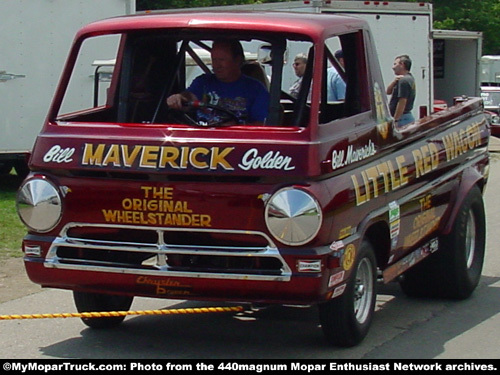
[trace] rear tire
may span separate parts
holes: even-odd
[[[405,294],[412,297],[433,297],[455,299],[461,300],[469,297],[477,286],[481,276],[484,259],[485,247],[485,215],[482,195],[478,187],[474,187],[468,194],[460,208],[450,233],[439,237],[439,248],[437,252],[406,272],[403,276],[400,284]]]
[[[353,272],[342,295],[319,305],[319,316],[323,332],[328,342],[333,345],[343,347],[351,347],[361,342],[368,333],[374,313],[376,297],[376,278],[377,272],[376,265],[376,261],[373,249],[369,242],[364,241],[361,246],[355,260]]]
[[[133,297],[125,296],[101,294],[94,293],[78,292],[74,291],[73,294],[75,304],[78,312],[96,312],[119,311],[128,311],[133,301]],[[121,316],[117,317],[87,318],[81,318],[84,324],[92,328],[101,329],[109,328],[117,326],[124,320],[125,316]]]

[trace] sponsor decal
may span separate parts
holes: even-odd
[[[346,227],[341,229],[339,233],[339,239],[343,239],[350,236],[353,232],[353,230],[352,226],[348,226]]]
[[[348,146],[347,150],[333,150],[332,155],[332,169],[334,170],[359,161],[363,160],[372,156],[376,154],[375,145],[370,139],[366,145],[355,149],[353,145]]]
[[[428,256],[438,250],[439,241],[436,237],[424,245],[418,248],[414,251],[406,256],[387,268],[383,272],[383,278],[386,283],[392,280],[403,273],[408,269]],[[392,258],[389,260],[392,261]]]
[[[400,220],[396,220],[390,223],[390,237],[391,239],[395,239],[399,236],[400,230]]]
[[[399,204],[395,201],[389,203],[389,222],[393,222],[399,220],[400,216],[400,208]]]
[[[136,284],[141,285],[147,285],[155,287],[155,292],[157,295],[174,296],[184,296],[191,295],[192,290],[192,286],[184,284],[178,281],[167,278],[154,278],[146,276],[138,276],[136,280]]]
[[[330,276],[328,286],[329,288],[334,286],[338,284],[344,280],[345,275],[345,271],[342,271],[340,272]]]
[[[395,201],[389,203],[389,208],[388,212],[389,216],[390,236],[391,240],[391,247],[394,248],[396,247],[400,231],[400,208],[399,204]]]
[[[345,290],[346,286],[346,284],[343,284],[343,285],[336,287],[332,295],[332,299],[337,297],[343,294]]]
[[[137,198],[127,197],[122,199],[120,209],[102,209],[103,219],[108,223],[113,223],[143,225],[178,226],[195,227],[211,227],[211,216],[201,213],[197,213],[192,210],[187,201],[179,200],[175,199],[175,190],[171,187],[163,187],[141,186],[141,197]]]
[[[64,196],[62,197],[66,197],[67,194],[72,192],[71,188],[67,186],[60,186],[60,190],[62,195]]]
[[[346,248],[343,256],[342,263],[344,270],[350,270],[354,263],[355,259],[355,247],[353,244],[349,244]]]
[[[298,260],[297,264],[297,268],[299,272],[321,272],[321,260]]]
[[[344,248],[344,244],[343,241],[335,241],[330,245],[330,249],[334,252],[337,252],[343,249]]]

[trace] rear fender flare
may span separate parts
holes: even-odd
[[[451,211],[446,221],[446,223],[442,231],[442,234],[449,234],[451,231],[457,215],[462,204],[465,198],[473,187],[477,184],[481,192],[483,191],[481,182],[484,180],[484,176],[475,168],[471,167],[466,169],[463,173],[458,187],[455,191],[452,196],[452,202],[453,202]]]

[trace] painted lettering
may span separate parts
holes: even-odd
[[[188,201],[174,199],[174,188],[166,186],[141,186],[142,197],[127,197],[122,199],[120,209],[102,209],[102,213],[105,221],[111,223],[142,225],[185,226],[194,227],[211,227],[211,215],[196,213],[190,207]]]
[[[75,151],[75,148],[63,148],[59,145],[55,145],[43,156],[43,161],[47,163],[49,162],[60,163],[70,163],[73,159],[71,158]]]
[[[267,152],[264,156],[260,156],[257,149],[254,148],[247,151],[243,156],[240,164],[237,165],[244,170],[269,169],[282,170],[286,171],[295,169],[295,166],[291,165],[292,160],[291,157],[286,156],[282,156],[279,151],[274,152],[272,151]]]
[[[162,169],[169,168],[179,170],[191,168],[216,170],[219,168],[226,170],[234,170],[231,164],[226,158],[235,149],[231,147],[222,148],[218,147],[207,148],[203,147],[183,147],[139,145],[132,147],[126,145],[110,144],[112,145],[85,143],[81,163],[82,165],[106,167],[107,166],[129,168],[133,168],[136,164],[139,168],[154,169]],[[67,151],[62,155],[57,153],[57,157],[60,162],[67,162],[71,161],[70,156],[74,153],[74,148],[73,151]],[[46,161],[54,161],[55,154],[61,150],[53,148],[45,156]],[[287,164],[283,157],[278,157],[273,160],[277,163]]]
[[[434,170],[438,167],[439,163],[439,153],[437,147],[433,142],[423,146],[418,149],[412,151],[413,156],[415,165],[416,173],[416,179]]]
[[[480,146],[481,142],[480,123],[473,123],[465,128],[447,135],[442,138],[445,148],[447,161],[450,161],[456,158],[470,150]]]
[[[356,162],[363,160],[372,156],[376,154],[375,144],[370,140],[367,142],[369,143],[364,146],[356,148],[352,145],[347,146],[347,152],[344,150],[333,150],[332,155],[332,160],[331,165],[333,170],[337,169],[350,164]]]
[[[437,169],[440,164],[440,151],[444,151],[446,161],[450,161],[469,151],[481,146],[482,144],[480,122],[468,125],[464,128],[446,135],[440,140],[432,141],[413,150],[408,154],[396,156],[394,159],[390,159],[351,175],[351,180],[353,185],[357,206],[363,204],[379,196],[382,192],[385,193],[396,190],[410,183],[412,179],[417,179]],[[342,163],[339,158],[340,152],[335,160],[335,165],[339,165]],[[438,144],[444,145],[440,150]],[[435,225],[435,222],[429,226]]]

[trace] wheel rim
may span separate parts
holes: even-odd
[[[466,260],[467,268],[470,269],[473,264],[475,254],[476,240],[476,224],[474,215],[471,210],[468,215],[466,229],[465,248],[466,254]]]
[[[366,258],[363,258],[360,262],[357,268],[356,279],[354,288],[354,312],[357,320],[360,324],[364,323],[370,314],[373,295],[373,273],[370,261]]]

